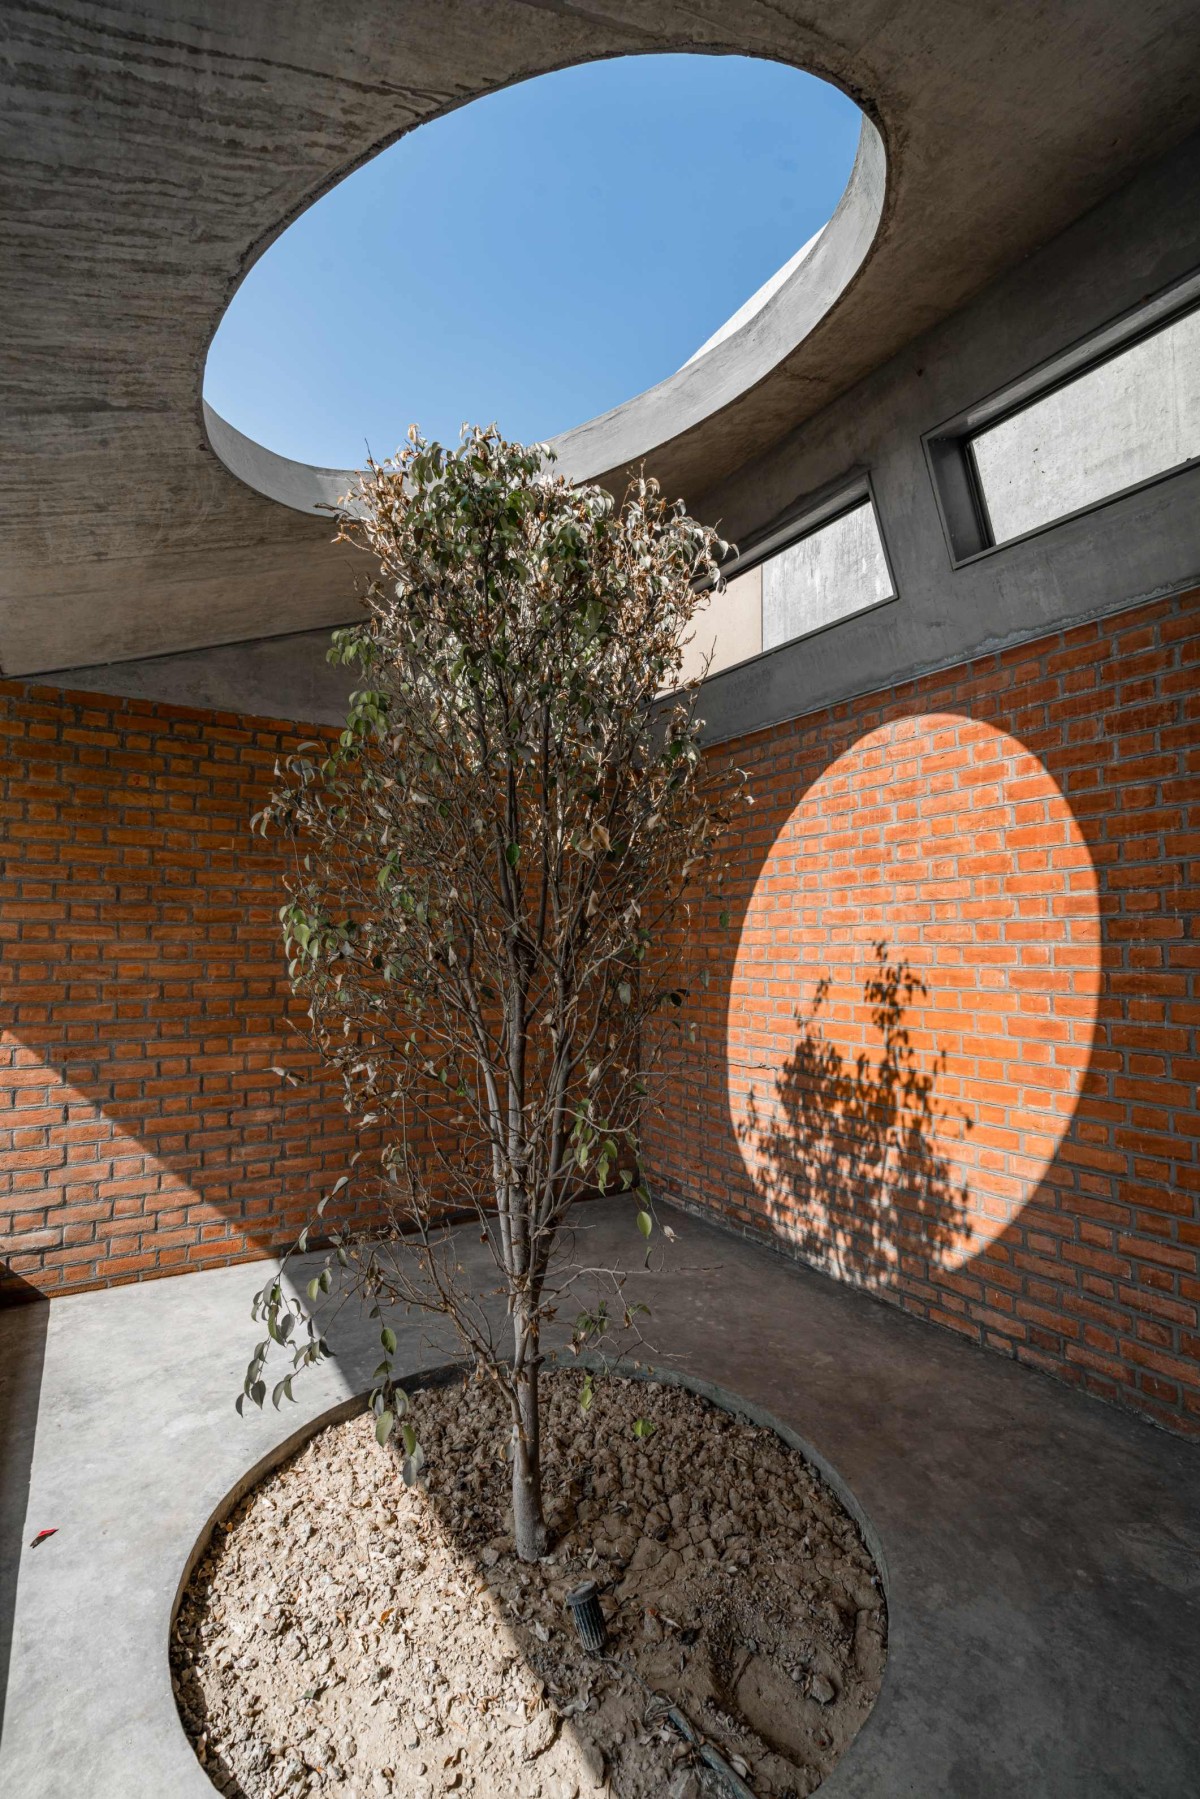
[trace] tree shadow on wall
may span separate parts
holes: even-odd
[[[969,1239],[970,1193],[942,1148],[947,1134],[970,1131],[968,1115],[940,1105],[935,1090],[946,1069],[946,1056],[938,1051],[931,1066],[922,1066],[907,1019],[914,1003],[929,997],[925,984],[904,958],[889,962],[886,942],[874,944],[875,967],[864,980],[863,995],[883,1048],[877,1061],[864,1048],[852,1060],[826,1037],[819,1018],[831,991],[828,978],[821,979],[809,1009],[796,1015],[799,1036],[776,1081],[772,1100],[761,1108],[752,1085],[738,1136],[749,1159],[754,1185],[775,1229],[812,1264],[860,1286],[887,1288],[901,1276],[923,1279]]]

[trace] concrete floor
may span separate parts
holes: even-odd
[[[891,1650],[882,1695],[866,1727],[822,1792],[832,1799],[962,1799],[998,1795],[1179,1797],[1200,1793],[1200,1461],[1194,1448],[681,1215],[669,1272],[635,1275],[627,1288],[652,1305],[651,1333],[662,1365],[736,1393],[799,1433],[856,1503],[884,1565],[891,1619]],[[0,1550],[0,1676],[9,1662],[0,1756],[0,1791],[14,1799],[173,1799],[212,1793],[176,1721],[167,1667],[167,1632],[180,1578],[196,1539],[238,1481],[321,1414],[367,1386],[375,1352],[361,1327],[338,1333],[339,1360],[299,1386],[300,1406],[238,1420],[231,1404],[257,1332],[248,1303],[266,1271],[260,1264],[27,1306],[0,1315]],[[586,1258],[638,1260],[629,1208],[607,1203],[587,1209]],[[400,1321],[400,1364],[414,1371],[446,1360],[449,1340]],[[48,1525],[59,1533],[35,1550],[27,1542]]]

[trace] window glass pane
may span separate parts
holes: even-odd
[[[972,447],[995,542],[1002,543],[1104,499],[1200,455],[1200,311],[1195,311],[973,438]]]
[[[682,683],[701,673],[707,660],[707,674],[711,675],[757,656],[762,648],[761,605],[761,569],[756,568],[732,578],[721,592],[706,595],[697,609],[692,637],[685,647],[680,679]]]
[[[764,650],[817,630],[889,598],[894,594],[873,507],[868,499],[784,549],[762,565],[762,646]]]

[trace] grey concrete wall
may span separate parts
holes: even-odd
[[[870,473],[899,597],[896,601],[716,675],[705,689],[703,708],[712,740],[726,738],[1155,596],[1200,584],[1200,466],[1191,468],[954,569],[921,440],[926,433],[1200,266],[1200,136],[1161,160],[946,322],[922,337],[725,484],[690,499],[694,508],[741,544],[766,531],[774,519],[856,470]]]

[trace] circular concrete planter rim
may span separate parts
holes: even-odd
[[[858,1526],[875,1563],[890,1621],[890,1594],[887,1564],[880,1536],[852,1490],[833,1464],[807,1439],[759,1405],[749,1402],[720,1384],[682,1370],[666,1369],[622,1358],[612,1359],[586,1351],[575,1357],[547,1354],[546,1365],[554,1369],[585,1368],[644,1382],[681,1387],[760,1428],[770,1430],[811,1463]],[[364,1392],[348,1397],[307,1420],[248,1468],[215,1506],[188,1555],[170,1608],[167,1637],[167,1657],[182,1597],[217,1528],[251,1490],[323,1429],[365,1411],[369,1396]],[[451,1385],[465,1376],[470,1364],[464,1360],[454,1360],[411,1372],[400,1384],[412,1391]],[[880,1688],[870,1711],[831,1775],[821,1784],[827,1792],[841,1767],[855,1754],[877,1711],[892,1663],[890,1645]],[[187,1739],[176,1707],[174,1722]]]

